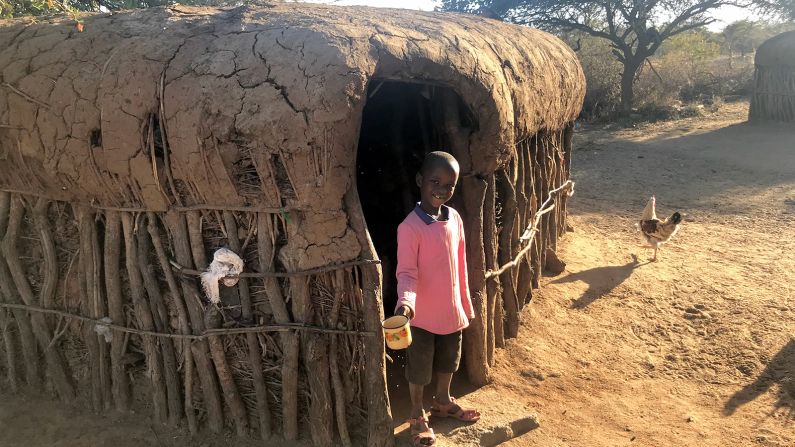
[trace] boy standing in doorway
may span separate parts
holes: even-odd
[[[467,278],[466,249],[462,219],[455,210],[445,205],[453,196],[460,170],[457,160],[447,152],[430,152],[425,158],[416,180],[420,188],[421,200],[398,228],[398,263],[397,267],[398,295],[396,314],[410,317],[413,341],[407,351],[406,376],[408,380],[412,406],[410,422],[412,441],[415,446],[427,446],[435,444],[435,434],[429,426],[423,406],[424,387],[429,384],[435,370],[437,378],[436,391],[430,411],[434,417],[450,417],[467,422],[479,421],[480,413],[476,410],[459,406],[450,394],[450,385],[453,373],[457,372],[461,355],[462,331],[475,316],[469,293]]]

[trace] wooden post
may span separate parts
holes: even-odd
[[[483,238],[483,212],[487,183],[474,172],[469,147],[468,130],[460,127],[460,112],[458,106],[458,97],[452,90],[446,89],[442,92],[444,115],[444,125],[453,155],[457,158],[463,171],[472,173],[459,181],[460,193],[463,197],[464,206],[463,213],[467,252],[468,275],[470,292],[476,317],[464,332],[463,348],[469,380],[476,386],[483,386],[490,382],[490,369],[487,357],[487,331],[488,303],[486,292],[484,243]]]
[[[177,316],[177,320],[180,333],[186,335],[191,333],[189,322],[189,318],[184,300],[172,269],[167,257],[160,234],[157,217],[153,212],[147,212],[147,227],[159,263],[165,277]],[[182,351],[184,358],[184,381],[185,385],[184,398],[184,408],[190,432],[195,435],[198,431],[195,409],[193,405],[193,387],[194,359],[190,340],[185,339],[182,345]]]
[[[100,245],[99,238],[99,234],[97,230],[97,222],[90,226],[91,231],[92,265],[92,283],[94,286],[94,290],[91,294],[91,317],[98,320],[107,316],[107,308],[104,295],[104,285],[102,275],[102,258],[103,252]],[[104,335],[96,332],[98,351],[98,366],[100,381],[100,390],[102,397],[103,408],[107,410],[111,408],[113,404],[112,393],[110,354],[110,346]]]
[[[117,211],[106,211],[105,216],[106,225],[105,229],[104,252],[103,259],[104,263],[105,283],[108,300],[109,317],[114,324],[126,325],[120,276],[121,219]],[[117,333],[113,337],[111,344],[111,364],[112,392],[117,411],[128,411],[130,402],[130,390],[128,378],[122,358],[124,354],[124,337]]]
[[[365,362],[364,374],[365,378],[363,387],[367,406],[368,424],[368,436],[367,445],[371,447],[389,447],[394,446],[393,423],[386,383],[385,350],[383,332],[381,325],[384,315],[381,291],[382,273],[379,264],[361,266],[363,302],[362,316],[364,320],[365,330],[374,332],[376,336],[363,338]],[[348,214],[349,224],[356,234],[361,247],[361,256],[365,259],[379,259],[369,236],[355,181],[345,196],[345,208]]]
[[[195,362],[196,370],[201,384],[207,415],[208,424],[211,431],[218,433],[223,430],[224,423],[221,399],[213,365],[209,355],[209,346],[206,340],[199,340],[192,344],[191,349]],[[166,221],[171,233],[174,251],[178,263],[187,268],[193,268],[193,261],[184,216],[176,212],[168,212],[166,216]],[[191,327],[194,334],[201,334],[204,330],[203,314],[196,285],[186,278],[181,279],[182,293],[190,320]],[[171,266],[167,262],[162,268],[170,270]],[[186,370],[186,383],[188,379],[188,374]],[[186,388],[186,393],[190,392]]]
[[[52,338],[47,322],[43,314],[34,312],[30,316],[33,332],[39,346],[43,350],[47,366],[47,372],[60,398],[67,403],[75,399],[75,391],[68,374],[65,362],[58,347],[50,345]],[[37,304],[33,291],[28,281],[19,258],[16,245],[19,230],[21,226],[25,211],[21,199],[17,200],[11,198],[8,224],[2,245],[4,256],[14,284],[25,305],[33,306]]]
[[[502,200],[502,226],[499,237],[499,252],[498,261],[499,265],[503,265],[513,260],[515,254],[514,241],[518,239],[515,223],[517,219],[517,209],[516,192],[511,180],[505,170],[498,170],[497,184]],[[504,337],[514,338],[518,335],[519,321],[519,304],[516,291],[517,285],[515,280],[517,268],[512,268],[502,274],[502,301],[504,305],[505,316]],[[518,287],[524,287],[519,282]]]
[[[125,243],[125,255],[126,267],[130,284],[132,300],[140,329],[151,331],[155,330],[151,309],[148,302],[144,297],[144,287],[137,260],[138,252],[133,226],[133,216],[129,213],[123,213],[121,217]],[[166,391],[163,380],[162,361],[156,340],[152,336],[144,335],[142,337],[146,359],[148,376],[151,389],[155,420],[164,424],[167,420],[167,402]]]
[[[282,332],[280,336],[283,354],[282,369],[282,403],[283,437],[290,442],[298,439],[298,388],[299,344],[298,335],[294,332]],[[274,241],[277,236],[277,231],[271,223],[272,216],[265,213],[258,213],[257,219],[258,231],[258,252],[260,268],[263,271],[273,271],[275,252]],[[276,278],[270,277],[263,279],[266,293],[276,322],[282,324],[290,323],[291,321],[281,288]]]
[[[339,362],[338,335],[332,333],[331,337],[330,358],[330,366],[335,402],[335,411],[339,435],[344,447],[351,447],[352,445],[347,426],[346,408],[345,404],[346,400],[345,393],[340,374]],[[334,301],[329,317],[329,328],[337,328],[337,324],[341,305],[344,294],[344,273],[341,269],[334,272],[334,277],[333,281]]]
[[[495,174],[488,175],[483,211],[483,222],[484,230],[483,235],[485,266],[489,269],[499,268],[497,261],[497,245],[496,212],[495,206],[496,200],[496,189]],[[496,327],[502,325],[495,322],[499,319],[502,323],[502,312],[497,313],[496,305],[500,282],[500,276],[493,278],[486,283],[486,345],[486,356],[489,367],[494,365],[494,354],[496,346]]]
[[[6,370],[9,387],[14,394],[19,390],[18,375],[19,367],[17,357],[18,353],[16,347],[14,331],[10,327],[13,320],[11,313],[6,309],[0,309],[0,329],[2,333],[4,343],[6,358]],[[0,192],[0,240],[4,236],[7,225],[10,196],[8,193]],[[8,303],[12,302],[11,298],[6,296],[5,288],[10,287],[6,284],[0,290],[0,302],[4,303]],[[5,269],[5,261],[0,255],[0,269]],[[6,281],[6,279],[0,273],[0,281]]]
[[[80,255],[79,261],[80,309],[83,316],[90,317],[94,290],[96,286],[93,273],[94,265],[91,227],[94,223],[95,216],[92,210],[82,205],[76,205],[76,213],[79,227]],[[100,385],[99,358],[99,347],[94,327],[85,323],[82,328],[83,336],[88,352],[90,389],[93,409],[98,412],[102,410],[102,393]]]
[[[19,330],[20,340],[25,369],[25,380],[27,385],[37,390],[40,385],[38,357],[38,349],[28,315],[23,310],[13,309],[12,314]],[[22,304],[17,291],[12,285],[13,281],[8,265],[2,250],[0,250],[0,287],[7,302],[14,304]],[[0,235],[4,239],[7,232],[11,195],[7,192],[0,192]]]
[[[256,415],[259,422],[260,436],[263,440],[268,440],[272,435],[271,422],[271,416],[268,403],[268,395],[262,365],[261,353],[257,334],[247,332],[246,337],[248,348],[248,359],[252,373],[256,398]],[[254,318],[248,281],[246,278],[240,278],[238,285],[241,307],[242,320],[247,324],[256,325]],[[224,224],[227,230],[229,247],[242,257],[243,255],[238,234],[238,227],[233,213],[229,211],[224,211]],[[267,234],[260,237],[271,237]]]
[[[155,328],[158,332],[166,333],[170,332],[168,311],[163,300],[159,284],[156,276],[149,261],[149,256],[152,246],[149,234],[141,225],[137,230],[137,257],[138,265],[147,294]],[[163,375],[165,380],[168,410],[168,421],[170,425],[176,426],[181,418],[183,413],[181,396],[181,387],[178,370],[177,358],[173,340],[169,338],[161,338],[157,341],[160,346],[163,365]]]
[[[248,420],[247,413],[227,360],[223,343],[220,337],[214,336],[207,339],[210,352],[223,393],[223,397],[230,411],[230,415],[234,421],[237,434],[242,437],[248,435]],[[200,271],[207,267],[206,256],[201,232],[196,228],[188,229],[188,236],[193,258],[193,263]],[[219,320],[209,317],[213,313],[218,312],[217,308],[211,307],[204,310],[199,299],[199,293],[195,283],[183,281],[184,285],[191,289],[191,296],[195,296],[195,300],[191,300],[196,306],[195,311],[203,313],[203,324]],[[213,330],[217,327],[209,327]],[[194,329],[197,324],[194,322]]]
[[[310,393],[309,420],[309,429],[314,446],[330,446],[333,440],[332,431],[332,422],[331,397],[329,377],[330,370],[328,360],[327,344],[320,334],[302,333],[301,338],[301,348],[304,365],[306,369]],[[302,276],[290,278],[290,285],[292,309],[296,322],[312,324],[313,320],[309,282],[309,277]]]

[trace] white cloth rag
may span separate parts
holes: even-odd
[[[234,252],[226,248],[221,248],[215,251],[212,262],[208,267],[206,271],[201,274],[202,285],[205,293],[211,302],[215,304],[220,303],[219,281],[223,282],[225,286],[230,287],[238,283],[238,275],[243,272],[244,263],[242,259]]]
[[[100,335],[104,337],[106,343],[110,343],[113,338],[113,334],[111,330],[108,326],[104,325],[96,324],[94,327],[95,332]],[[103,323],[112,324],[112,320],[108,317],[104,317],[98,321]]]

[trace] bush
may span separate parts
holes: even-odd
[[[693,103],[711,106],[720,98],[727,96],[748,96],[753,82],[753,56],[739,57],[735,55],[732,59],[721,53],[720,35],[704,31],[694,31],[676,36],[665,42],[656,55],[648,60],[640,69],[634,86],[635,102],[635,114],[651,120],[680,118],[701,113],[702,109],[685,107],[683,103]],[[579,47],[577,54],[586,76],[587,88],[582,117],[590,121],[613,119],[620,108],[620,75],[623,67],[615,58],[607,41],[587,36],[563,36],[575,48]]]

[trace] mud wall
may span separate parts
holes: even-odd
[[[48,385],[63,399],[84,395],[95,409],[131,406],[129,375],[143,374],[156,419],[219,431],[227,426],[265,438],[276,432],[290,440],[305,434],[318,446],[366,437],[369,445],[391,444],[391,421],[383,371],[383,340],[379,329],[381,280],[354,184],[356,145],[368,85],[374,78],[430,82],[452,88],[475,119],[472,126],[462,128],[458,103],[448,101],[445,130],[463,170],[459,208],[466,219],[471,286],[479,316],[466,336],[468,375],[477,384],[487,383],[494,350],[509,331],[499,328],[516,320],[546,253],[564,227],[565,206],[545,216],[533,254],[498,282],[485,274],[522,250],[510,235],[525,229],[546,193],[568,178],[566,126],[578,116],[584,93],[584,78],[573,54],[562,42],[543,32],[461,15],[304,5],[275,4],[231,9],[173,7],[85,17],[83,33],[67,17],[35,22],[22,19],[0,23],[0,219],[3,241],[2,284],[5,372],[11,387]],[[219,310],[205,302],[193,271],[203,269],[220,246],[228,246],[245,258],[248,274]],[[500,301],[506,287],[522,298]],[[505,219],[503,210],[514,207],[516,215]]]

